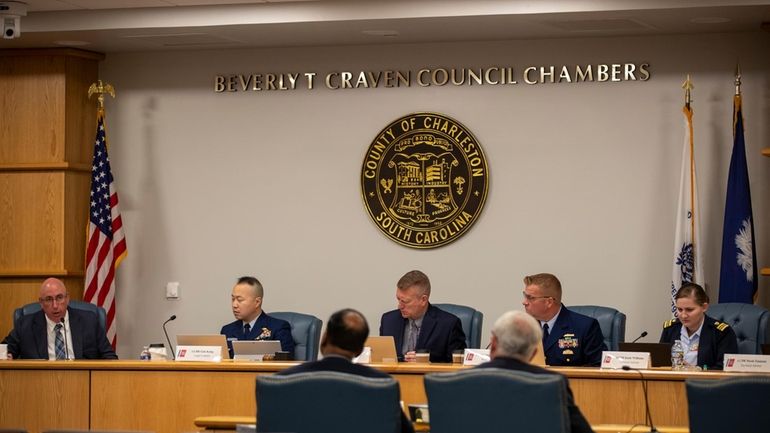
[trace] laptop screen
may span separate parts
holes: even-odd
[[[646,352],[650,353],[650,360],[653,367],[662,367],[671,366],[671,344],[667,343],[632,343],[622,342],[618,344],[621,351],[634,352]]]

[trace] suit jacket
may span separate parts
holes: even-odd
[[[732,328],[724,322],[720,322],[706,315],[704,318],[704,323],[700,335],[697,360],[698,366],[707,366],[708,369],[722,369],[724,357],[725,353],[738,353],[737,340],[736,334]],[[660,343],[672,343],[676,340],[680,339],[682,324],[677,318],[664,323],[664,328],[661,335]]]
[[[250,331],[248,335],[243,335],[243,322],[239,320],[230,323],[222,327],[220,334],[225,335],[228,340],[228,346],[231,358],[233,357],[233,352],[231,340],[257,340],[263,333],[263,328],[269,329],[270,337],[260,339],[265,340],[275,340],[280,341],[282,351],[289,352],[292,357],[294,356],[295,343],[291,333],[291,326],[287,321],[271,317],[263,311],[255,323],[254,327]]]
[[[561,374],[537,366],[526,363],[514,358],[501,357],[497,357],[488,362],[477,366],[476,368],[497,368],[527,372],[537,374],[552,374],[559,375]],[[572,433],[593,433],[592,428],[574,402],[574,398],[568,381],[565,377],[565,382],[567,389],[567,408],[570,420],[571,428]]]
[[[72,338],[72,345],[75,359],[118,359],[106,336],[106,331],[99,325],[98,318],[95,313],[68,308],[69,325]],[[33,314],[22,316],[17,325],[2,342],[8,345],[8,352],[12,354],[14,359],[49,359],[48,350],[47,323],[45,314],[42,310]]]
[[[427,350],[430,354],[430,362],[452,362],[452,351],[461,350],[466,348],[464,332],[459,318],[430,304],[423,319],[416,346],[417,351]],[[405,327],[408,323],[408,319],[403,318],[399,310],[394,310],[383,314],[381,319],[380,336],[394,336],[396,348],[399,360],[403,361],[404,357],[403,350],[403,338]]]
[[[276,373],[278,375],[289,375],[299,373],[325,371],[337,372],[372,378],[392,378],[388,374],[365,365],[355,364],[345,358],[338,356],[329,356],[317,361],[306,362]],[[412,424],[406,417],[402,410],[398,408],[401,415],[401,433],[413,433],[414,431]]]
[[[557,319],[549,333],[549,337],[544,343],[544,352],[547,366],[599,366],[601,362],[601,352],[607,349],[601,329],[597,320],[591,317],[570,311],[563,304]]]

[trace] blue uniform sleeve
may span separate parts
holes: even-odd
[[[293,358],[295,349],[295,343],[291,333],[291,328],[288,322],[282,321],[281,325],[277,329],[273,331],[273,339],[280,341],[281,345],[282,351],[289,352]]]
[[[601,329],[597,321],[593,320],[589,329],[585,337],[584,346],[585,365],[590,366],[601,366],[601,355],[602,351],[607,350]]]

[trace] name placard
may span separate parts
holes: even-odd
[[[359,356],[355,357],[352,361],[354,363],[363,364],[367,364],[371,363],[372,348],[368,346],[366,346],[363,350]]]
[[[491,358],[489,349],[465,349],[464,354],[463,365],[478,365],[490,361]]]
[[[725,354],[724,359],[724,371],[743,372],[761,372],[766,373],[770,372],[770,355],[738,354]]]
[[[602,356],[601,369],[621,369],[625,366],[635,369],[645,369],[650,368],[650,352],[635,352],[613,351],[603,351]]]
[[[176,361],[195,361],[218,362],[222,360],[221,346],[183,346],[185,345],[177,347]]]

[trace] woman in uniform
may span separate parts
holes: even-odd
[[[722,369],[724,356],[725,353],[738,353],[736,333],[728,324],[716,320],[706,315],[709,304],[709,298],[702,287],[693,283],[686,283],[676,292],[675,299],[677,318],[664,323],[663,329],[660,339],[660,343],[672,343],[676,340],[680,340],[684,348],[684,365],[701,367],[705,369]]]

